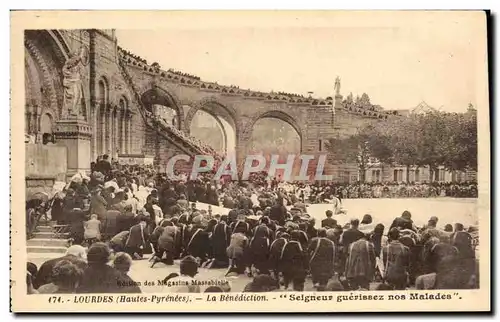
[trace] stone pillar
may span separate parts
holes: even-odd
[[[114,107],[111,112],[111,151],[110,156],[111,158],[115,158],[116,156],[116,110]]]
[[[100,148],[98,152],[99,156],[100,155],[104,154],[106,147],[106,141],[105,120],[105,115],[106,115],[104,106],[101,106],[101,107],[98,112],[99,114],[99,123],[98,138],[100,141]]]
[[[128,154],[132,154],[132,119],[133,117],[131,113],[130,112],[127,116],[127,152]]]
[[[125,154],[125,110],[123,109],[120,110],[119,121],[119,140],[120,152],[121,154]]]
[[[104,154],[108,154],[111,158],[112,147],[111,138],[112,138],[111,129],[111,109],[107,107],[105,117],[105,140],[106,144],[105,145]]]
[[[80,171],[88,173],[90,172],[91,150],[92,127],[82,117],[74,118],[70,118],[57,121],[56,124],[55,136],[57,141],[57,145],[64,146],[67,148],[67,175],[71,176]]]
[[[93,160],[96,160],[98,154],[98,150],[97,145],[98,147],[97,141],[98,135],[97,128],[98,130],[97,119],[97,114],[99,111],[95,109],[97,108],[92,108],[91,113],[92,134],[92,144],[91,148],[92,148],[91,154]]]

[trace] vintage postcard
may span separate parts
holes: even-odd
[[[11,11],[11,115],[12,119],[11,308],[13,312],[284,312],[490,311],[490,150],[487,29],[487,12],[475,11]]]

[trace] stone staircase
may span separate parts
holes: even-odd
[[[66,252],[68,245],[68,233],[58,233],[60,227],[54,222],[41,222],[37,227],[32,238],[27,241],[27,250],[28,258],[33,257],[45,257],[49,258],[62,256]]]
[[[158,133],[176,145],[187,150],[189,155],[204,154],[212,154],[212,151],[207,150],[207,148],[191,139],[183,132],[173,127],[167,125],[163,122],[156,119],[151,112],[148,112],[142,101],[138,90],[135,85],[131,75],[128,73],[125,61],[123,55],[118,61],[118,66],[120,71],[132,93],[134,99],[140,107],[139,110],[140,114],[147,125],[156,130],[160,130]],[[222,157],[216,156],[220,159]]]

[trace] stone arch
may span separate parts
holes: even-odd
[[[210,114],[216,118],[220,116],[224,118],[230,125],[234,127],[236,138],[238,138],[239,132],[238,116],[236,110],[231,106],[226,104],[222,104],[217,98],[213,97],[207,97],[195,103],[189,110],[186,116],[184,124],[185,124],[185,132],[189,135],[191,122],[195,115],[200,109]]]
[[[61,115],[63,106],[63,99],[62,76],[61,70],[70,55],[69,47],[61,33],[56,30],[25,30],[25,47],[27,51],[27,55],[31,57],[38,67],[43,90],[42,95],[46,102],[44,108],[48,107],[52,109],[56,120]]]
[[[301,151],[303,150],[304,138],[304,133],[301,124],[294,117],[287,113],[283,111],[275,110],[271,110],[257,115],[252,118],[246,125],[243,133],[241,136],[244,140],[248,141],[252,136],[254,126],[257,121],[261,119],[268,118],[273,118],[278,119],[287,123],[292,126],[299,136],[300,142]]]
[[[153,87],[145,91],[140,95],[142,104],[150,112],[152,112],[152,105],[156,104],[172,108],[177,112],[177,124],[179,130],[184,131],[185,126],[183,109],[179,101],[175,95],[168,91],[158,86],[154,85]]]
[[[124,112],[128,110],[129,108],[129,102],[128,98],[124,95],[121,95],[119,99],[119,105],[118,105],[121,112],[123,110]]]
[[[40,132],[43,134],[47,133],[52,134],[53,130],[54,123],[54,119],[53,114],[49,111],[45,111],[44,113],[43,111],[40,121]]]
[[[109,104],[109,83],[107,77],[103,75],[98,79],[97,86],[97,96],[99,104]]]
[[[94,154],[95,156],[100,155],[107,153],[109,144],[106,131],[107,115],[107,111],[109,104],[109,83],[107,78],[104,75],[98,78],[97,85],[96,96],[97,100],[97,104],[95,104],[95,108],[92,112],[95,116],[95,127],[94,131],[96,138],[94,144],[96,152]]]

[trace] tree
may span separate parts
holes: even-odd
[[[388,144],[390,140],[374,126],[370,125],[365,127],[358,129],[357,133],[346,138],[337,138],[331,139],[327,142],[326,147],[335,163],[356,163],[360,174],[360,181],[364,183],[366,172],[373,164],[374,159],[382,163],[392,163],[392,152]]]
[[[477,170],[477,120],[476,113],[468,113],[462,114],[454,113],[446,115],[447,121],[447,134],[449,137],[449,141],[448,154],[446,160],[443,165],[449,170],[459,170],[463,171],[469,169]]]
[[[371,106],[370,99],[368,95],[369,94],[363,93],[360,99],[360,105],[365,108],[369,107]]]
[[[410,167],[419,164],[418,155],[418,149],[420,137],[419,136],[421,132],[418,127],[418,120],[415,115],[411,115],[404,118],[392,118],[384,122],[383,128],[388,141],[387,145],[391,147],[393,159],[393,163],[406,166],[406,181],[409,182],[409,173]]]
[[[360,107],[361,105],[361,101],[359,95],[357,95],[355,99],[354,104],[356,107]]]

